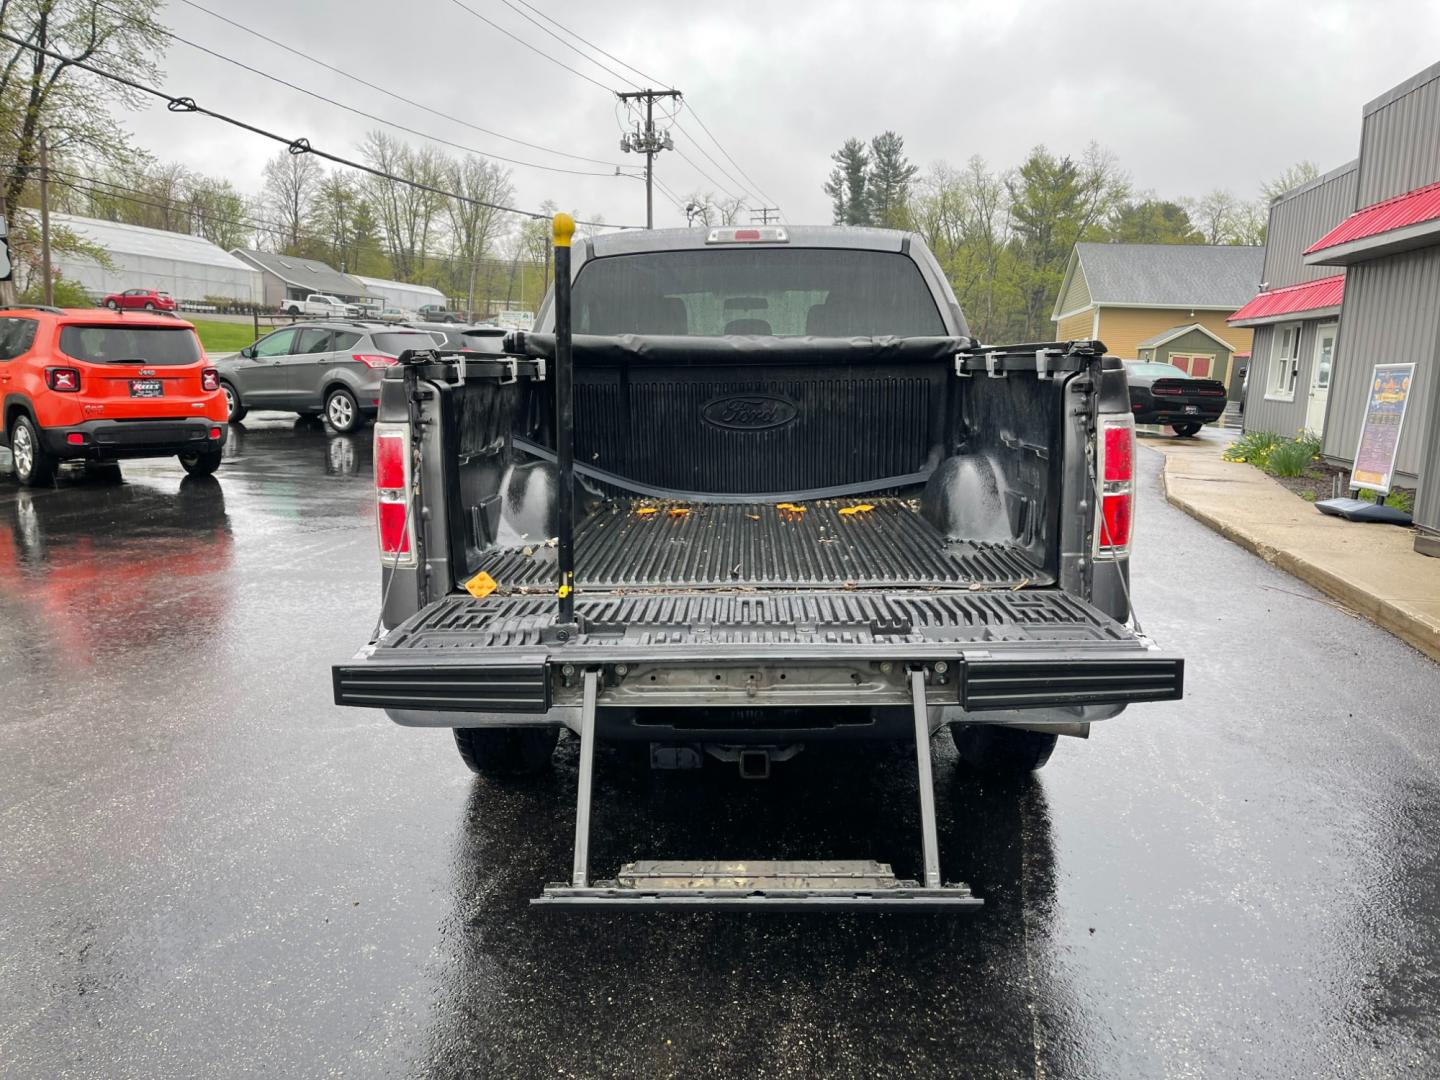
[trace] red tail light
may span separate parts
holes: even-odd
[[[46,367],[45,372],[45,381],[48,388],[57,392],[78,392],[80,388],[80,374],[78,369],[66,367]]]
[[[382,555],[389,556],[411,554],[406,503],[386,501],[382,498],[378,505],[378,523],[380,546]]]
[[[1171,396],[1180,396],[1182,393],[1182,388],[1171,385],[1164,386],[1156,385],[1152,387],[1152,395]]]
[[[213,368],[202,369],[201,376],[202,389],[206,391],[214,391],[219,389],[219,380],[218,371]]]
[[[374,463],[377,498],[377,522],[380,548],[383,562],[387,566],[414,565],[414,544],[413,525],[409,518],[410,474],[409,428],[406,424],[376,424],[374,440]]]
[[[396,358],[380,354],[353,354],[353,360],[363,363],[371,368],[383,368],[394,366],[397,362]]]
[[[1106,417],[1101,423],[1097,474],[1101,479],[1100,505],[1097,509],[1095,551],[1098,557],[1124,557],[1128,555],[1133,533],[1133,491],[1135,450],[1133,417]]]
[[[375,437],[374,460],[376,488],[382,490],[403,490],[405,486],[405,457],[407,433],[403,428],[396,430],[383,430],[377,426]]]

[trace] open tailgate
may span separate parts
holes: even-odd
[[[1141,702],[1180,698],[1184,663],[1090,605],[1058,590],[918,592],[840,591],[584,595],[577,605],[578,632],[554,626],[555,600],[542,596],[450,596],[432,604],[333,671],[336,704],[404,710],[534,713],[580,702],[581,671],[598,670],[600,704],[639,706],[814,704],[853,705],[908,704],[908,670],[924,669],[931,703],[985,710]]]

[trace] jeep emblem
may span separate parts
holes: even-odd
[[[705,422],[715,427],[728,430],[755,431],[776,428],[792,422],[799,415],[799,406],[783,397],[765,394],[737,394],[714,399],[702,407],[701,416]]]

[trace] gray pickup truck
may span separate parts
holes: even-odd
[[[624,232],[570,245],[557,224],[557,287],[539,311],[535,327],[466,352],[409,352],[384,378],[374,444],[383,613],[373,641],[332,672],[338,704],[383,709],[396,724],[452,727],[464,763],[484,774],[545,769],[562,726],[581,741],[572,880],[547,886],[535,903],[581,906],[968,909],[982,903],[968,888],[939,878],[930,737],[948,727],[963,759],[979,770],[1030,770],[1043,764],[1062,735],[1080,735],[1132,704],[1180,697],[1184,661],[1157,648],[1131,618],[1127,570],[1134,517],[1134,435],[1124,370],[1096,341],[986,347],[975,340],[937,262],[918,237],[898,231],[821,227]],[[914,748],[920,786],[922,875],[905,881],[874,860],[706,861],[634,860],[609,881],[591,882],[588,860],[590,801],[596,740],[647,743],[652,767],[689,768],[717,758],[758,779],[811,743],[836,739],[902,740]]]

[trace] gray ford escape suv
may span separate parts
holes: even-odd
[[[438,342],[434,333],[357,320],[328,320],[296,324],[273,331],[238,353],[215,361],[231,422],[239,422],[250,410],[275,410],[322,416],[339,432],[352,432],[374,415],[378,403],[380,382],[385,370],[404,349],[433,348]]]

